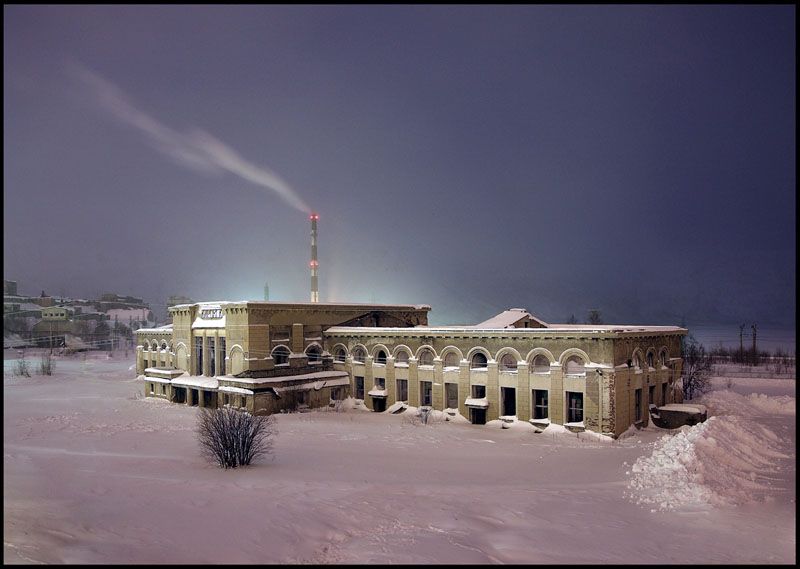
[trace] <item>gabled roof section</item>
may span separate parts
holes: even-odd
[[[500,313],[487,320],[472,326],[472,328],[496,329],[509,328],[548,328],[547,323],[535,317],[526,310],[522,308],[513,308]]]

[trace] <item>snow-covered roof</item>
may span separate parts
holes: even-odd
[[[223,380],[242,384],[261,385],[278,384],[287,381],[294,381],[303,380],[317,382],[324,382],[327,386],[349,384],[349,374],[345,371],[322,371],[305,374],[291,375],[286,375],[274,377],[258,378],[247,377],[219,376]],[[346,380],[342,383],[335,382],[338,380]]]
[[[202,376],[182,376],[172,380],[172,385],[181,385],[195,387],[209,388],[213,389],[218,387],[218,378]]]
[[[614,335],[633,334],[645,335],[649,334],[668,333],[685,335],[689,330],[675,326],[646,326],[624,325],[590,325],[548,324],[547,328],[514,328],[512,334],[551,337],[555,335],[595,335],[610,334]],[[326,330],[326,335],[363,335],[367,334],[384,335],[401,335],[405,336],[439,334],[482,335],[501,332],[505,334],[510,333],[508,328],[480,328],[476,326],[434,326],[396,327],[373,327],[333,326]]]
[[[157,327],[151,328],[141,328],[136,330],[135,332],[140,333],[162,333],[171,332],[173,328],[173,324],[168,324]]]
[[[514,328],[516,323],[521,321],[530,319],[542,327],[548,327],[547,323],[535,317],[526,310],[521,308],[512,308],[501,313],[483,322],[474,325],[475,328]]]
[[[477,398],[467,397],[465,401],[465,406],[480,407],[488,407],[489,403],[486,397],[481,398]]]

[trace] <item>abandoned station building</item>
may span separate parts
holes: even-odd
[[[138,330],[137,373],[144,382],[146,395],[186,404],[217,408],[228,404],[255,413],[272,413],[285,409],[325,407],[350,395],[375,412],[382,412],[397,402],[459,414],[479,425],[495,419],[528,421],[540,427],[555,422],[576,431],[585,429],[617,437],[632,425],[648,424],[648,404],[662,405],[673,402],[672,384],[681,374],[680,344],[686,329],[668,326],[647,326],[546,324],[523,309],[511,309],[475,326],[427,327],[428,305],[387,305],[242,301],[186,304],[170,307],[172,325]]]

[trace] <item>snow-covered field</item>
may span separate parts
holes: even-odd
[[[119,351],[112,360],[101,354],[57,359],[54,376],[11,377],[14,361],[4,361],[4,563],[620,563],[796,563],[795,380],[715,378],[713,391],[698,401],[710,409],[707,423],[670,432],[653,427],[628,433],[617,441],[569,433],[555,424],[537,435],[529,424],[473,426],[456,420],[420,424],[411,409],[402,414],[377,414],[358,409],[278,415],[274,455],[247,468],[224,471],[202,460],[195,437],[196,409],[143,397],[143,383],[134,379],[133,361]],[[29,349],[27,357],[33,369],[39,362]],[[16,352],[5,349],[5,358],[16,358]]]

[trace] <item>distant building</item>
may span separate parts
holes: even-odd
[[[42,311],[42,320],[33,326],[33,336],[37,344],[41,347],[61,347],[66,345],[66,336],[73,333],[73,324],[71,318],[73,311],[66,307],[62,306],[45,307]]]
[[[662,405],[674,402],[673,385],[681,373],[680,340],[688,331],[680,327],[548,324],[522,309],[512,309],[474,326],[427,327],[428,305],[388,305],[243,301],[189,304],[170,307],[174,324],[158,328],[137,330],[137,374],[143,376],[146,395],[186,404],[213,407],[229,405],[254,413],[269,414],[283,409],[326,406],[350,394],[377,413],[395,404],[428,407],[452,414],[459,413],[477,425],[491,420],[526,421],[543,428],[552,422],[576,431],[588,430],[617,437],[632,425],[641,426],[649,424],[648,404]]]
[[[4,296],[6,295],[17,296],[17,282],[4,279],[3,284],[4,282],[4,288],[3,292]]]
[[[172,323],[172,314],[169,310],[170,307],[179,305],[184,304],[192,304],[196,302],[192,298],[184,296],[168,296],[166,302],[167,309],[167,313],[164,324]]]

